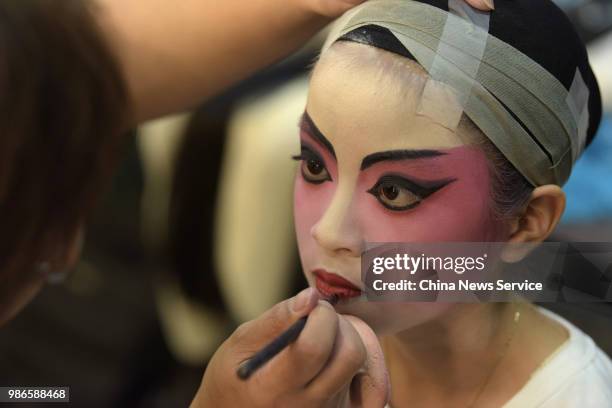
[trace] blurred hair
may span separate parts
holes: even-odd
[[[347,41],[338,41],[322,54],[318,63],[330,64],[341,70],[346,70],[366,64],[374,65],[378,74],[373,80],[380,82],[384,90],[390,92],[401,92],[403,96],[412,93],[421,94],[428,78],[428,74],[418,62],[400,55],[373,46]],[[517,216],[523,209],[528,202],[534,187],[529,182],[507,159],[499,150],[469,118],[464,114],[461,119],[458,129],[471,137],[466,142],[480,147],[487,157],[490,171],[491,185],[491,205],[492,215],[500,220],[505,221]]]
[[[114,58],[99,32],[88,2],[83,0],[3,0],[0,4],[0,282],[13,281],[15,272],[23,274],[40,261],[62,261],[67,245],[91,210],[97,196],[111,175],[127,116],[127,92]]]

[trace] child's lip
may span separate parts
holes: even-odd
[[[330,273],[323,269],[317,269],[312,272],[316,279],[316,285],[317,289],[323,296],[328,297],[335,295],[341,298],[350,298],[360,296],[361,292],[360,288],[341,276],[334,273]]]

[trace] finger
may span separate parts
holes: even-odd
[[[494,0],[466,0],[466,2],[475,8],[484,11],[489,11],[494,10]]]
[[[284,389],[303,389],[318,373],[327,362],[333,349],[338,330],[338,315],[330,304],[325,301],[319,301],[318,305],[311,312],[304,328],[297,339],[258,371],[253,375],[262,378],[261,382],[269,382],[269,379],[274,378],[274,383],[283,383]],[[278,384],[269,384],[277,389]]]
[[[359,335],[355,329],[344,317],[339,316],[338,333],[330,358],[324,367],[308,386],[306,392],[310,395],[313,400],[326,400],[339,393],[342,389],[347,389],[353,378],[364,365],[366,358],[366,349]]]
[[[241,362],[248,358],[271,341],[299,319],[309,313],[315,308],[320,297],[317,291],[312,288],[307,288],[294,297],[286,300],[277,304],[259,317],[243,324],[237,328],[230,338],[230,344],[236,355],[242,359]]]
[[[370,407],[385,407],[390,397],[390,383],[387,369],[385,363],[383,351],[376,335],[373,331],[365,322],[354,316],[347,315],[343,317],[356,329],[366,349],[366,358],[364,367],[359,374],[355,377],[351,386],[351,399],[357,406]]]
[[[318,14],[332,18],[338,17],[339,16],[353,7],[360,4],[365,2],[365,0],[305,0],[310,3],[312,7],[316,10]]]

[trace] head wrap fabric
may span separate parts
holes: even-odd
[[[483,34],[475,24],[449,12],[449,1],[370,0],[342,17],[329,36],[324,49],[339,39],[363,42],[416,60],[431,74],[435,65],[436,77],[460,92],[470,91],[460,99],[463,110],[517,169],[534,185],[563,184],[567,181],[573,164],[586,144],[592,140],[601,118],[601,99],[596,81],[590,68],[585,48],[565,15],[549,0],[496,0],[496,10],[490,13],[485,48],[481,50]]]

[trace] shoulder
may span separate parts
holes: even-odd
[[[563,325],[569,332],[569,339],[546,362],[532,377],[522,390],[506,405],[507,408],[522,407],[540,407],[545,408],[578,407],[583,408],[612,406],[612,361],[594,342],[590,337],[568,321],[551,312],[541,309],[541,313]]]

